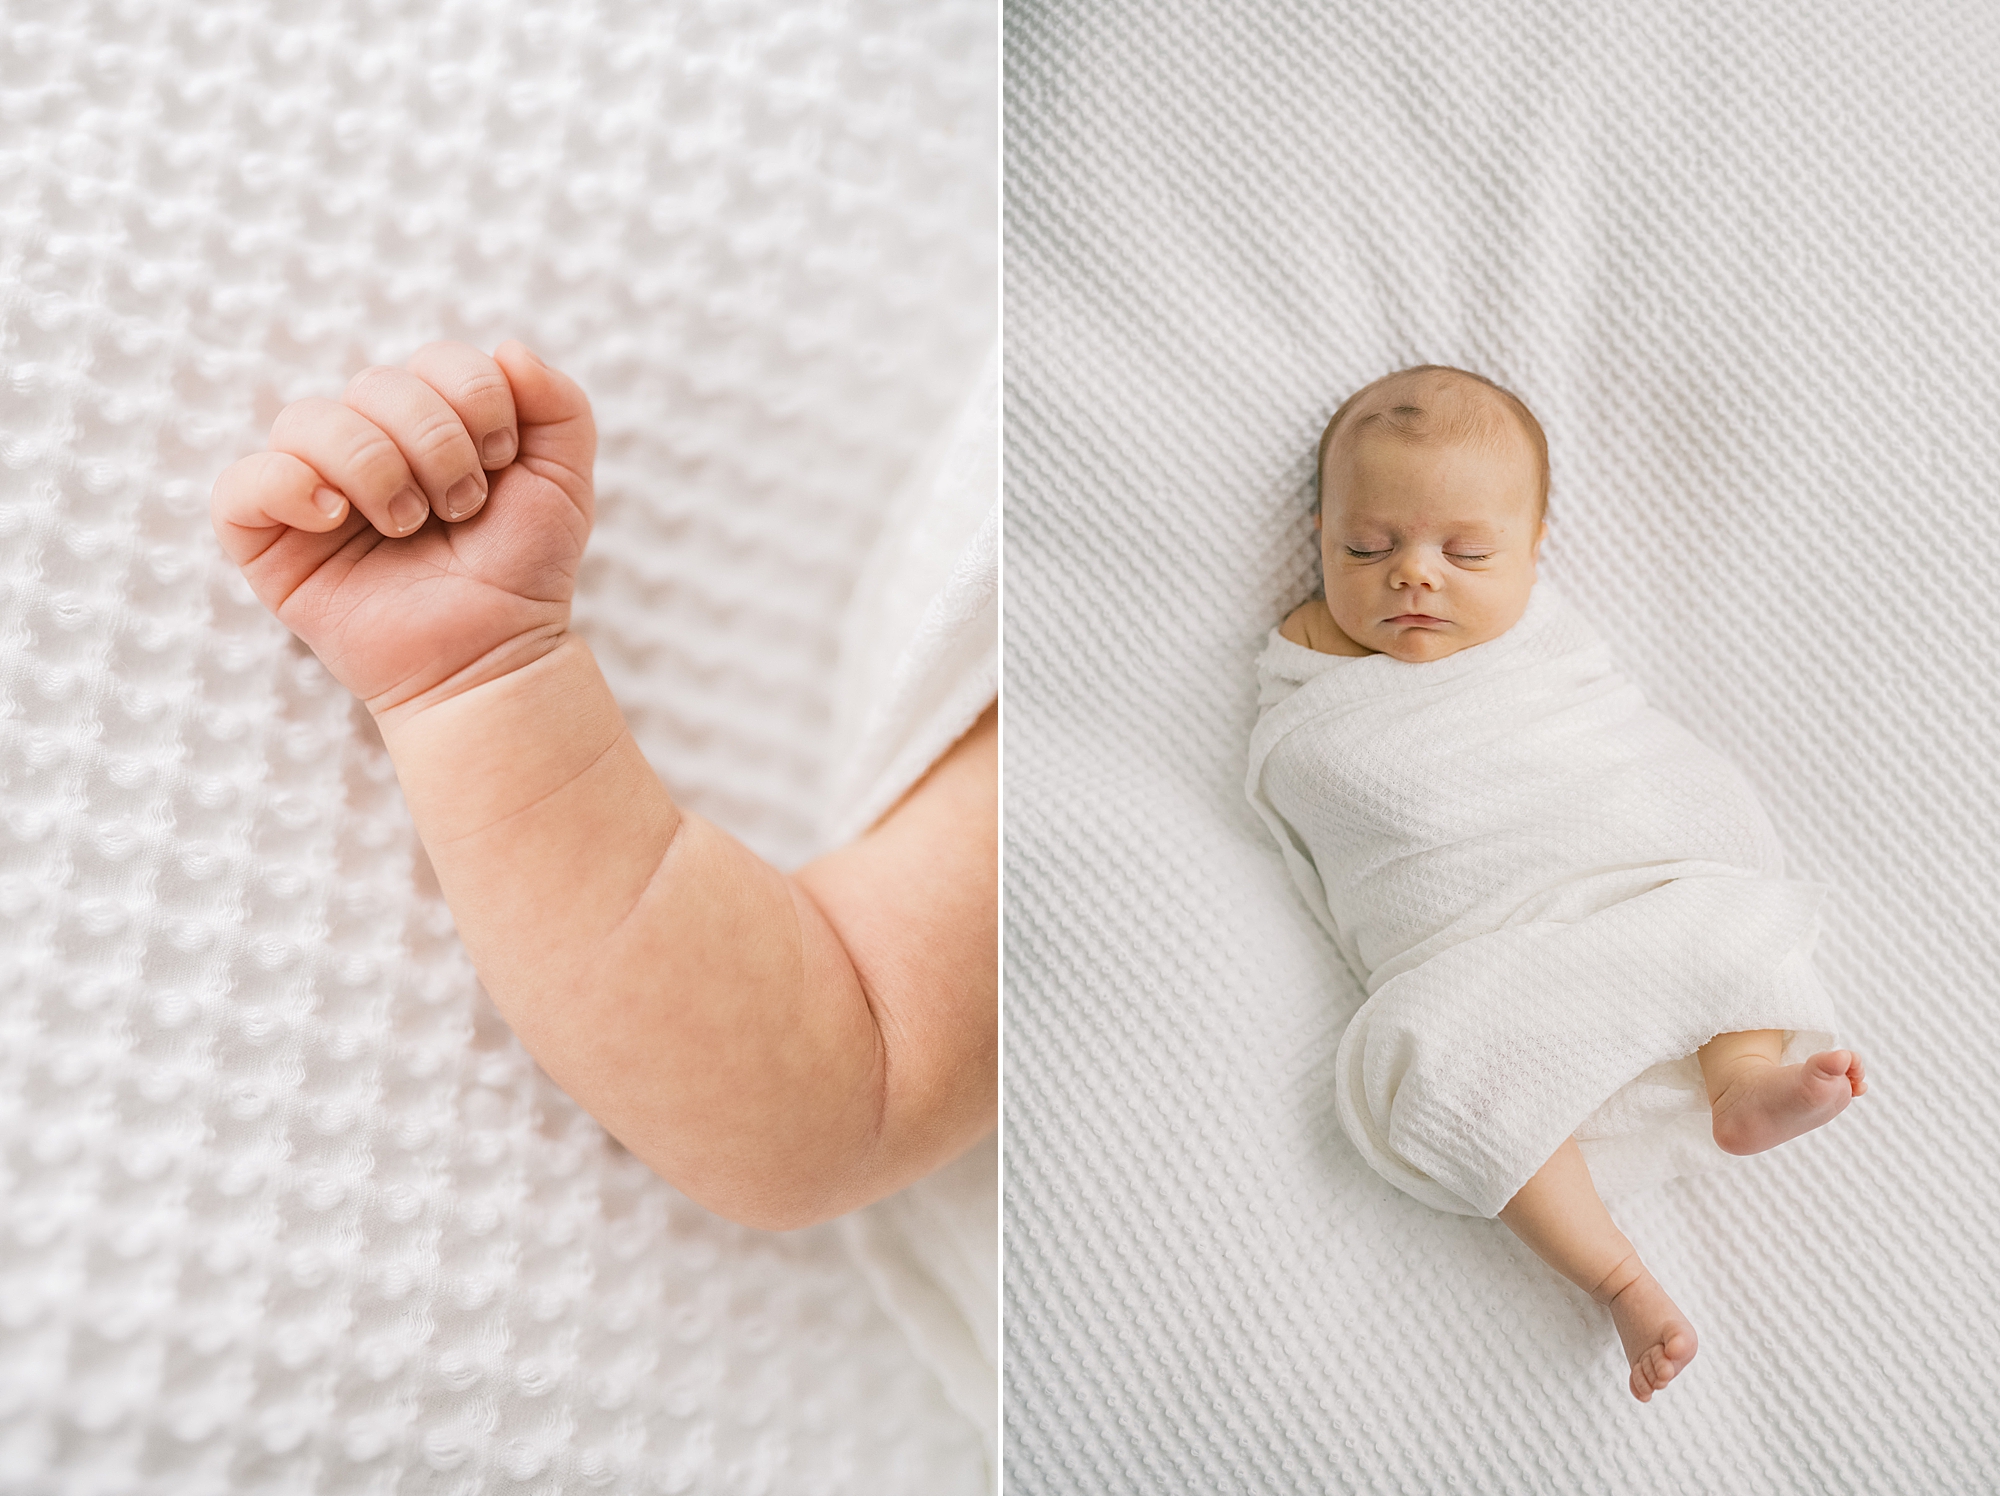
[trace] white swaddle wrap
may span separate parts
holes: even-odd
[[[1261,712],[1251,743],[1247,792],[1277,838],[1295,879],[1369,994],[1344,1034],[1336,1060],[1336,1106],[1344,1129],[1374,1169],[1411,1195],[1442,1210],[1492,1216],[1573,1132],[1603,1193],[1655,1183],[1725,1157],[1709,1137],[1706,1097],[1692,1052],[1718,1032],[1786,1029],[1788,1061],[1831,1043],[1831,1008],[1809,962],[1822,890],[1782,878],[1782,851],[1750,786],[1733,766],[1646,702],[1581,617],[1541,583],[1521,621],[1500,638],[1429,663],[1320,654],[1276,635],[1258,661]]]
[[[829,848],[849,842],[881,818],[973,724],[998,691],[998,347],[990,351],[957,417],[906,481],[860,575],[844,621],[836,693],[834,781],[822,840]],[[989,1489],[998,1489],[998,1137],[990,1133],[959,1157],[895,1194],[841,1220],[844,1238],[881,1304],[937,1378],[951,1404],[978,1428],[985,1448]]]

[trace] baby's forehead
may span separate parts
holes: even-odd
[[[1532,452],[1521,450],[1526,443],[1452,440],[1416,441],[1363,431],[1352,446],[1330,458],[1331,482],[1325,490],[1327,512],[1342,525],[1449,531],[1463,535],[1511,531],[1536,508],[1536,473]]]
[[[1435,471],[1441,469],[1464,503],[1502,508],[1512,505],[1522,484],[1532,488],[1536,477],[1535,453],[1525,437],[1505,428],[1481,439],[1467,435],[1412,436],[1363,428],[1329,454],[1329,464],[1343,481],[1336,486],[1345,488],[1373,477],[1390,481],[1413,464]]]
[[[1367,390],[1341,423],[1326,454],[1328,469],[1349,474],[1384,461],[1393,462],[1399,451],[1447,452],[1464,465],[1475,465],[1492,475],[1493,480],[1511,489],[1516,476],[1533,484],[1540,476],[1538,448],[1505,396],[1482,385],[1468,389],[1445,386],[1433,389],[1386,388],[1379,392]]]
[[[1381,502],[1368,495],[1347,495],[1334,505],[1329,520],[1347,534],[1365,531],[1417,535],[1435,532],[1469,538],[1499,538],[1518,529],[1528,516],[1517,496],[1510,492],[1498,491],[1443,502],[1412,505],[1402,502]]]

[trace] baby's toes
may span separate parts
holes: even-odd
[[[1847,1071],[1847,1076],[1853,1095],[1857,1096],[1864,1093],[1866,1089],[1865,1071],[1860,1055],[1855,1054]]]
[[[1691,1362],[1696,1353],[1697,1343],[1691,1330],[1677,1325],[1668,1330],[1662,1342],[1646,1350],[1632,1365],[1631,1387],[1634,1394],[1641,1402],[1648,1402],[1653,1394],[1667,1385]]]
[[[1692,1331],[1683,1327],[1676,1327],[1667,1334],[1661,1349],[1663,1359],[1668,1367],[1667,1376],[1668,1381],[1686,1367],[1694,1357],[1697,1349],[1697,1341]]]
[[[1852,1050],[1827,1050],[1806,1060],[1806,1090],[1813,1096],[1828,1098],[1861,1094],[1854,1089],[1857,1059]]]
[[[1645,1357],[1643,1357],[1632,1365],[1629,1380],[1629,1388],[1635,1399],[1643,1403],[1649,1402],[1654,1392],[1645,1368]]]
[[[1673,1378],[1674,1368],[1665,1358],[1661,1348],[1655,1347],[1645,1351],[1632,1365],[1630,1383],[1633,1394],[1641,1402],[1649,1402],[1653,1394]]]

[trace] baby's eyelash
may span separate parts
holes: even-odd
[[[1348,556],[1357,559],[1370,560],[1378,558],[1389,553],[1387,549],[1375,550],[1363,550],[1344,545],[1343,549]],[[1448,558],[1463,562],[1481,562],[1492,559],[1492,553],[1447,553]]]

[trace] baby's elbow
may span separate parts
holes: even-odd
[[[844,1210],[822,1208],[808,1202],[775,1202],[724,1216],[740,1225],[764,1232],[783,1233],[806,1229],[848,1213]]]
[[[824,1178],[788,1177],[785,1170],[773,1169],[758,1177],[733,1179],[700,1189],[682,1187],[682,1192],[714,1214],[732,1222],[756,1230],[778,1233],[800,1230],[838,1218],[868,1202],[866,1197],[849,1189],[830,1189]]]
[[[810,1139],[794,1135],[791,1143],[707,1176],[697,1189],[675,1180],[676,1186],[712,1212],[741,1225],[769,1232],[795,1231],[840,1218],[892,1194],[958,1156],[993,1129],[995,1106],[991,1092],[974,1084],[923,1116],[917,1124],[888,1127],[880,1114],[853,1118],[854,1127],[834,1141],[822,1135]]]
[[[795,1126],[724,1138],[634,1139],[633,1153],[659,1177],[695,1203],[724,1220],[770,1233],[795,1231],[845,1215],[884,1193],[869,1186],[881,1177],[883,1161],[876,1136],[855,1119],[845,1128],[822,1121],[821,1127],[803,1133]]]

